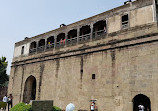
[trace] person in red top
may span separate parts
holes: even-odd
[[[61,39],[60,42],[61,44],[65,44],[65,39]]]

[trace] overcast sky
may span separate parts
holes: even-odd
[[[58,28],[60,24],[64,24],[63,23],[67,25],[80,20],[93,16],[106,11],[124,4],[125,0],[0,0],[0,57],[3,56],[7,57],[8,64],[7,73],[8,75],[10,72],[10,68],[13,56],[14,46],[15,42],[21,41],[22,40],[26,37],[32,37],[51,30]]]

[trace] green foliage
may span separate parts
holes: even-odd
[[[25,105],[25,103],[18,103],[20,104],[16,104],[15,106],[10,109],[10,111],[31,111],[31,105],[27,104],[29,105]]]
[[[10,80],[9,79],[8,74],[7,76],[6,71],[8,63],[6,60],[6,57],[1,57],[0,60],[0,86],[5,86],[6,85],[6,81]]]
[[[0,108],[4,108],[8,105],[7,104],[6,102],[0,102]]]
[[[61,109],[59,107],[55,106],[53,106],[53,111],[61,111]]]

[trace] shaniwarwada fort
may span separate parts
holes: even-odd
[[[12,94],[14,98],[13,101],[14,105],[20,102],[28,103],[32,100],[53,100],[54,105],[58,106],[64,110],[68,103],[73,103],[78,111],[90,111],[90,102],[94,100],[97,106],[98,111],[138,111],[138,106],[143,104],[145,111],[158,111],[158,55],[158,0],[141,0],[131,1],[129,0],[120,6],[99,14],[68,25],[62,24],[58,28],[33,37],[27,37],[23,40],[15,43],[14,52],[11,69],[8,90],[8,94]]]

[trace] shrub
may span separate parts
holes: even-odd
[[[18,104],[17,104],[9,110],[12,111],[31,111],[31,105],[28,104],[27,106],[25,103],[20,103]]]
[[[4,108],[8,105],[7,104],[6,102],[0,102],[0,108]]]
[[[53,106],[53,111],[61,111],[61,109],[59,107],[55,106]]]

